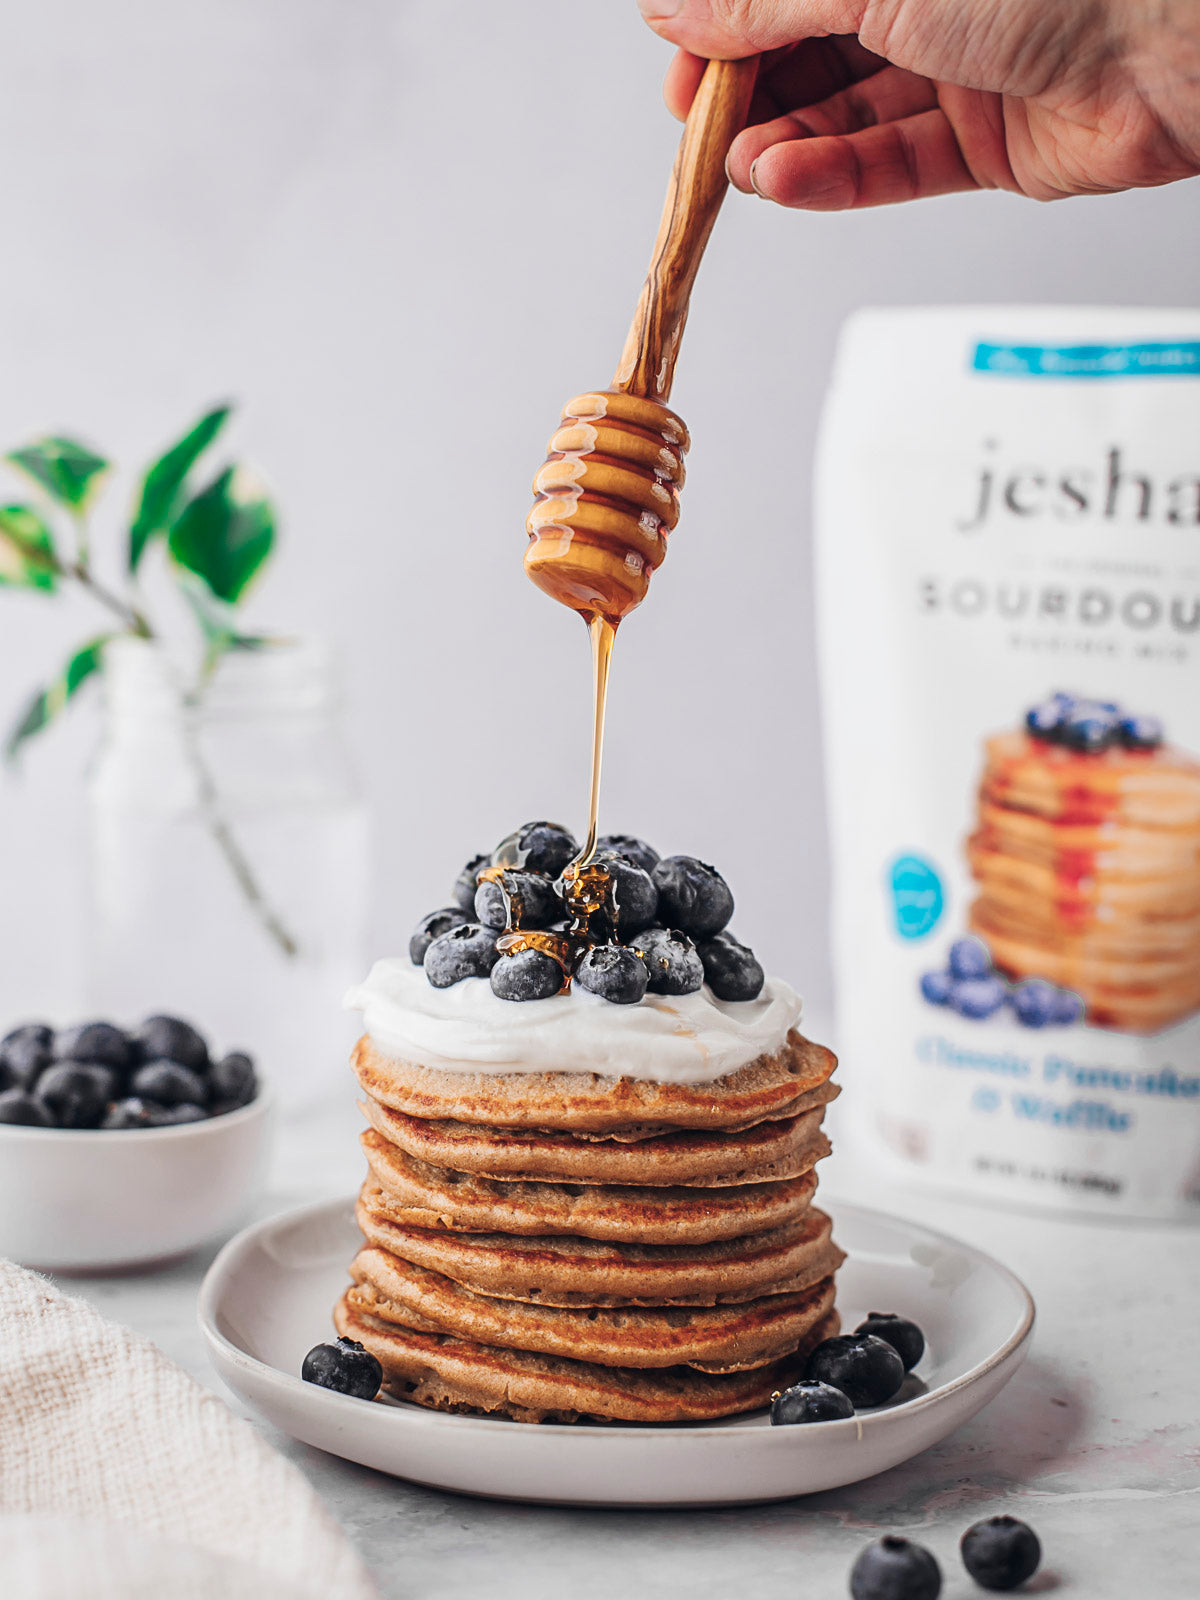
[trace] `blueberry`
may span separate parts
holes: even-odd
[[[676,929],[653,927],[643,931],[632,940],[630,946],[646,964],[649,974],[648,988],[651,992],[672,995],[683,995],[700,990],[704,980],[704,968],[697,950],[690,937]]]
[[[63,1128],[93,1128],[99,1125],[107,1104],[115,1093],[117,1080],[113,1070],[97,1063],[63,1061],[47,1069],[38,1080],[36,1097],[51,1115],[57,1125]]]
[[[846,1395],[840,1390],[818,1380],[804,1379],[772,1397],[770,1412],[771,1425],[803,1424],[848,1418],[854,1415],[854,1407]]]
[[[207,1071],[209,1064],[208,1046],[204,1036],[191,1024],[179,1018],[166,1015],[153,1015],[145,1019],[132,1035],[135,1052],[138,1059],[145,1061],[168,1059],[199,1073]]]
[[[950,947],[948,965],[950,976],[955,980],[984,978],[992,973],[992,960],[989,950],[982,940],[973,936],[965,936],[955,941]]]
[[[617,930],[621,938],[627,938],[652,924],[656,918],[659,896],[650,873],[639,865],[616,853],[598,852],[594,860],[610,875],[617,912]]]
[[[1059,991],[1046,980],[1034,978],[1020,982],[1012,990],[1010,996],[1011,1003],[1018,1020],[1023,1026],[1039,1029],[1046,1026],[1052,1019],[1056,997]]]
[[[721,875],[712,867],[694,858],[680,855],[663,859],[654,867],[652,875],[659,894],[659,918],[663,925],[679,929],[691,936],[710,937],[724,928],[731,918],[734,907],[733,896]]]
[[[543,873],[517,869],[505,870],[501,881],[485,880],[479,884],[475,898],[475,917],[479,923],[498,932],[508,926],[508,901],[513,906],[512,926],[540,930],[562,917],[563,907],[552,881]]]
[[[527,823],[505,838],[492,853],[491,865],[547,874],[552,879],[558,877],[564,868],[578,853],[578,845],[569,831],[561,825],[546,820]]]
[[[93,1063],[123,1071],[133,1063],[134,1051],[124,1031],[107,1022],[100,1021],[79,1025],[63,1031],[57,1035],[54,1044],[54,1054],[57,1059]]]
[[[207,1119],[207,1112],[200,1104],[182,1102],[173,1106],[164,1107],[158,1112],[153,1126],[167,1126],[190,1123]]]
[[[214,1103],[214,1115],[219,1105],[222,1113],[250,1103],[255,1098],[258,1086],[253,1060],[246,1052],[235,1051],[228,1053],[212,1066],[209,1076],[209,1091]]]
[[[55,1126],[55,1119],[49,1110],[37,1098],[20,1088],[10,1088],[0,1093],[0,1124],[48,1127]]]
[[[995,976],[959,982],[953,986],[950,1004],[960,1015],[973,1020],[983,1020],[991,1016],[1003,1006],[1008,996],[1008,989],[1001,979]]]
[[[487,977],[498,958],[495,942],[496,930],[484,928],[475,923],[464,923],[433,941],[426,952],[424,970],[431,984],[440,988],[449,987],[466,978]]]
[[[552,957],[535,948],[529,948],[500,958],[491,970],[491,989],[498,998],[511,1001],[530,1001],[549,998],[559,993],[565,981],[563,969]]]
[[[645,995],[649,977],[645,963],[634,950],[615,945],[600,945],[587,951],[575,971],[575,980],[584,989],[616,1004],[631,1004],[639,1002]]]
[[[1068,718],[1063,726],[1062,740],[1069,748],[1085,753],[1098,753],[1108,748],[1117,738],[1119,725],[1117,718],[1110,712],[1088,703],[1078,707]]]
[[[701,942],[697,948],[708,985],[717,998],[724,1001],[747,1001],[756,998],[762,990],[765,980],[763,968],[751,950],[737,941],[727,930],[716,935],[713,939]]]
[[[884,1313],[872,1311],[854,1331],[855,1335],[874,1335],[892,1346],[900,1356],[906,1373],[916,1366],[925,1350],[925,1340],[922,1331],[914,1322],[895,1313]]]
[[[1054,739],[1060,733],[1064,716],[1064,708],[1056,698],[1033,707],[1026,713],[1025,722],[1026,730],[1035,737],[1046,739]]]
[[[1064,989],[1058,989],[1055,993],[1050,1021],[1053,1026],[1072,1026],[1080,1020],[1084,1011],[1084,1002],[1078,994]]]
[[[837,1335],[821,1342],[812,1352],[806,1365],[805,1376],[828,1383],[844,1392],[856,1408],[877,1406],[889,1399],[899,1390],[904,1378],[904,1364],[897,1350],[883,1339],[871,1334]]]
[[[458,906],[469,916],[473,913],[474,899],[477,886],[478,873],[490,864],[490,857],[485,853],[471,858],[463,868],[454,885],[453,896]]]
[[[466,913],[457,907],[448,907],[431,912],[422,919],[410,939],[409,948],[410,958],[414,965],[422,965],[429,946],[435,938],[468,921]]]
[[[1163,726],[1160,720],[1152,716],[1134,715],[1122,719],[1119,725],[1119,733],[1120,741],[1126,748],[1144,750],[1156,748],[1162,744],[1164,736]]]
[[[41,1074],[53,1061],[51,1033],[39,1025],[32,1025],[27,1029],[16,1029],[0,1045],[0,1079],[4,1079],[4,1086],[13,1085],[32,1091]]]
[[[137,1097],[127,1097],[111,1104],[100,1126],[106,1130],[122,1130],[139,1129],[158,1125],[158,1120],[163,1113],[163,1108]]]
[[[939,1565],[929,1550],[900,1536],[888,1535],[862,1550],[853,1565],[850,1576],[850,1593],[853,1600],[935,1600],[941,1591],[942,1579]]]
[[[970,1576],[983,1588],[994,1591],[1010,1590],[1027,1580],[1036,1570],[1041,1560],[1041,1546],[1037,1536],[1027,1524],[1011,1516],[999,1515],[976,1522],[964,1534],[960,1543],[962,1559]]]
[[[597,843],[597,853],[616,854],[632,862],[650,875],[661,858],[656,851],[642,840],[634,836],[614,834],[601,837]]]
[[[924,998],[929,1002],[936,1005],[946,1005],[950,999],[954,981],[948,972],[932,971],[921,976],[920,983],[920,990]]]
[[[172,1060],[159,1059],[150,1061],[136,1070],[131,1078],[130,1089],[133,1096],[152,1100],[166,1108],[186,1103],[202,1104],[208,1098],[208,1090],[203,1079],[190,1069]]]
[[[368,1352],[360,1342],[340,1336],[335,1343],[322,1343],[310,1350],[304,1359],[301,1370],[302,1380],[339,1393],[366,1400],[374,1400],[382,1385],[383,1369],[377,1358]]]

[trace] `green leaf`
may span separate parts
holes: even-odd
[[[221,405],[208,412],[149,468],[143,480],[140,500],[130,532],[128,565],[131,572],[136,571],[146,547],[152,538],[166,530],[172,519],[186,478],[199,457],[217,437],[232,409],[229,405]]]
[[[182,567],[200,577],[217,598],[232,604],[238,601],[271,552],[275,535],[275,510],[255,479],[243,468],[230,467],[184,506],[169,530],[168,541],[171,557]]]
[[[43,520],[32,508],[21,505],[0,506],[0,585],[24,587],[52,592],[57,588],[58,566],[51,531]]]
[[[10,452],[6,458],[32,478],[58,502],[78,512],[85,510],[102,474],[108,469],[109,463],[77,441],[57,436],[47,436],[21,449]]]
[[[34,694],[11,730],[4,747],[5,759],[11,763],[27,740],[49,725],[71,700],[86,681],[103,667],[103,649],[112,635],[104,635],[91,640],[72,655],[62,673],[46,688]]]

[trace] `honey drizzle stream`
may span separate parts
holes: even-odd
[[[597,844],[600,791],[607,696],[612,650],[616,634],[616,623],[596,612],[587,622],[592,648],[593,676],[593,734],[587,834],[583,848],[566,870],[574,877],[591,864]]]

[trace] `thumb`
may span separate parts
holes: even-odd
[[[807,37],[857,33],[869,0],[637,0],[644,19],[662,37],[696,55],[707,58],[737,58],[787,46]]]

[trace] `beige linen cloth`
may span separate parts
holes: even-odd
[[[379,1596],[354,1552],[301,1474],[265,1443],[252,1427],[168,1360],[155,1346],[10,1262],[0,1261],[0,1596],[35,1600],[366,1600]]]

